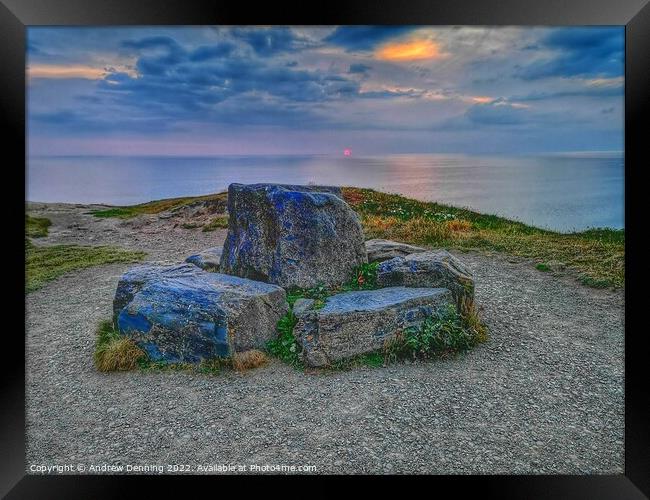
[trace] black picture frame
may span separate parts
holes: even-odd
[[[646,0],[427,0],[362,2],[349,0],[314,4],[291,2],[243,5],[226,1],[126,0],[0,0],[0,111],[6,148],[4,158],[14,158],[13,163],[5,162],[4,174],[13,177],[6,190],[15,206],[24,206],[25,179],[18,166],[25,158],[25,35],[27,25],[157,25],[268,24],[304,25],[314,24],[531,25],[626,25],[625,116],[625,217],[627,229],[625,306],[626,310],[625,365],[625,475],[616,476],[505,476],[413,478],[424,488],[450,486],[458,493],[468,488],[477,489],[482,496],[505,498],[647,498],[650,494],[650,403],[647,392],[646,351],[643,347],[646,328],[635,329],[636,319],[640,319],[643,295],[635,291],[643,281],[640,262],[643,247],[640,240],[642,173],[648,164],[644,141],[644,119],[648,117],[650,81],[650,6]],[[125,494],[124,481],[133,482],[136,478],[96,476],[43,476],[25,475],[25,403],[24,340],[14,334],[22,323],[19,312],[24,310],[24,274],[24,248],[18,248],[24,229],[21,217],[11,212],[10,240],[17,246],[9,266],[13,270],[16,289],[5,296],[5,316],[17,317],[15,329],[5,329],[5,350],[2,363],[0,419],[0,494],[12,498],[95,498]],[[382,488],[386,477],[373,478],[373,484]],[[168,489],[169,477],[159,478]],[[233,482],[220,475],[219,482]],[[180,478],[185,486],[190,478]]]

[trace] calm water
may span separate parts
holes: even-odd
[[[580,230],[590,227],[624,228],[624,160],[620,155],[578,156],[491,157],[456,155],[394,155],[379,157],[298,156],[189,158],[173,157],[31,157],[27,169],[27,197],[28,201],[91,203],[124,205],[177,196],[207,194],[225,190],[231,182],[251,183],[266,182],[305,184],[310,182],[375,188],[382,191],[398,193],[421,200],[436,201],[512,218],[537,226],[563,231]]]

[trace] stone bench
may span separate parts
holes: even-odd
[[[135,267],[125,273],[119,283],[114,303],[114,316],[115,324],[121,334],[133,339],[155,361],[198,363],[203,359],[229,356],[235,352],[264,347],[269,340],[277,336],[276,323],[288,310],[285,291],[280,287],[243,278],[204,271],[191,264],[171,266],[150,264]]]
[[[400,332],[406,328],[419,325],[428,317],[432,316],[440,307],[444,307],[453,302],[452,294],[445,288],[420,288],[392,287],[375,290],[345,292],[329,297],[322,308],[316,310],[314,301],[301,301],[298,310],[294,312],[298,320],[294,330],[294,335],[303,349],[303,357],[307,365],[314,367],[324,366],[336,361],[381,349],[386,341],[393,338]]]

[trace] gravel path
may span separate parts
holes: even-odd
[[[27,471],[31,465],[189,465],[195,473],[197,465],[312,465],[317,473],[552,474],[619,474],[624,472],[624,306],[622,293],[590,289],[577,284],[572,278],[539,272],[527,261],[503,256],[467,253],[458,255],[475,272],[477,299],[492,333],[490,341],[466,355],[450,360],[310,375],[292,369],[275,360],[266,367],[243,374],[233,373],[211,376],[179,372],[100,374],[93,367],[94,330],[99,321],[110,317],[113,296],[119,276],[129,265],[108,265],[70,273],[27,296],[27,361],[26,365]],[[135,220],[97,219],[84,214],[89,207],[62,205],[32,205],[34,215],[47,215],[54,223],[44,243],[114,244],[148,251],[152,260],[178,261],[195,251],[222,243],[225,230],[210,233],[173,227],[176,218],[142,217]]]

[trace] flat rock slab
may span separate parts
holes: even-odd
[[[381,349],[386,341],[393,338],[404,329],[421,324],[425,318],[432,316],[438,309],[454,302],[449,290],[441,288],[419,288],[393,287],[376,290],[346,292],[329,297],[321,309],[304,308],[296,314],[298,321],[294,330],[294,335],[303,348],[303,356],[307,365],[314,367],[325,366],[332,362]]]
[[[365,244],[368,256],[368,262],[380,262],[400,256],[405,256],[413,253],[426,252],[425,248],[385,239],[372,239],[366,241]]]
[[[276,323],[288,310],[285,291],[274,285],[228,275],[204,271],[191,264],[172,266],[147,264],[131,268],[120,280],[114,302],[115,323],[120,333],[133,339],[155,361],[198,363],[203,359],[228,356],[234,352],[264,347],[267,341],[276,337]]]
[[[228,194],[229,227],[220,264],[221,272],[280,285],[286,288],[295,287],[308,288],[321,284],[328,286],[340,285],[350,279],[355,267],[367,261],[362,226],[356,213],[343,201],[339,188],[316,186],[294,186],[270,184],[230,184]]]
[[[440,287],[449,289],[457,303],[466,298],[470,300],[474,300],[474,281],[471,271],[458,259],[445,250],[436,250],[416,253],[388,260],[379,264],[377,272],[377,284],[381,287],[403,286],[412,287]]]
[[[195,265],[204,270],[214,272],[218,272],[220,267],[220,261],[223,251],[223,247],[220,246],[207,249],[186,258],[185,262]]]

